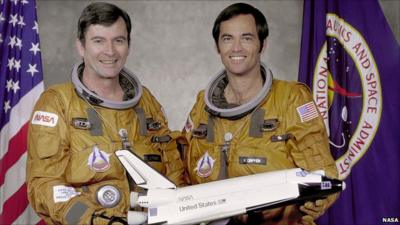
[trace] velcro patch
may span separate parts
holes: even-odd
[[[53,113],[46,112],[40,111],[35,111],[34,115],[33,115],[31,123],[33,124],[45,126],[51,127],[55,127],[57,125],[58,119],[58,115]]]
[[[162,162],[161,157],[160,155],[154,154],[145,154],[144,157],[144,161],[149,162]]]

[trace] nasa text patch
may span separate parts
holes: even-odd
[[[58,117],[56,114],[42,111],[35,111],[34,115],[33,115],[31,123],[37,125],[39,125],[51,127],[55,127],[57,125]]]

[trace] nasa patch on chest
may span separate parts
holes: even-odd
[[[107,171],[110,167],[110,154],[107,153],[101,150],[95,145],[93,148],[91,153],[88,158],[88,165],[91,170],[95,172],[103,172]]]

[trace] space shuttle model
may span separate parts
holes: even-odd
[[[328,195],[345,189],[345,182],[325,177],[323,171],[308,172],[299,168],[275,171],[233,178],[179,188],[172,182],[152,168],[137,155],[127,150],[120,150],[115,153],[123,165],[138,186],[147,190],[146,193],[131,192],[130,200],[132,208],[138,206],[146,208],[148,212],[128,211],[128,223],[133,225],[146,223],[151,224],[197,224],[244,214],[250,211],[267,209],[322,198]]]

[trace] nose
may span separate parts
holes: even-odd
[[[111,42],[107,42],[106,46],[105,47],[105,51],[104,49],[105,54],[110,55],[110,56],[114,55],[115,51],[115,48],[113,43]]]
[[[242,48],[242,44],[240,40],[241,39],[238,39],[234,40],[232,48],[232,50],[236,52],[236,51],[240,51],[244,48]]]

